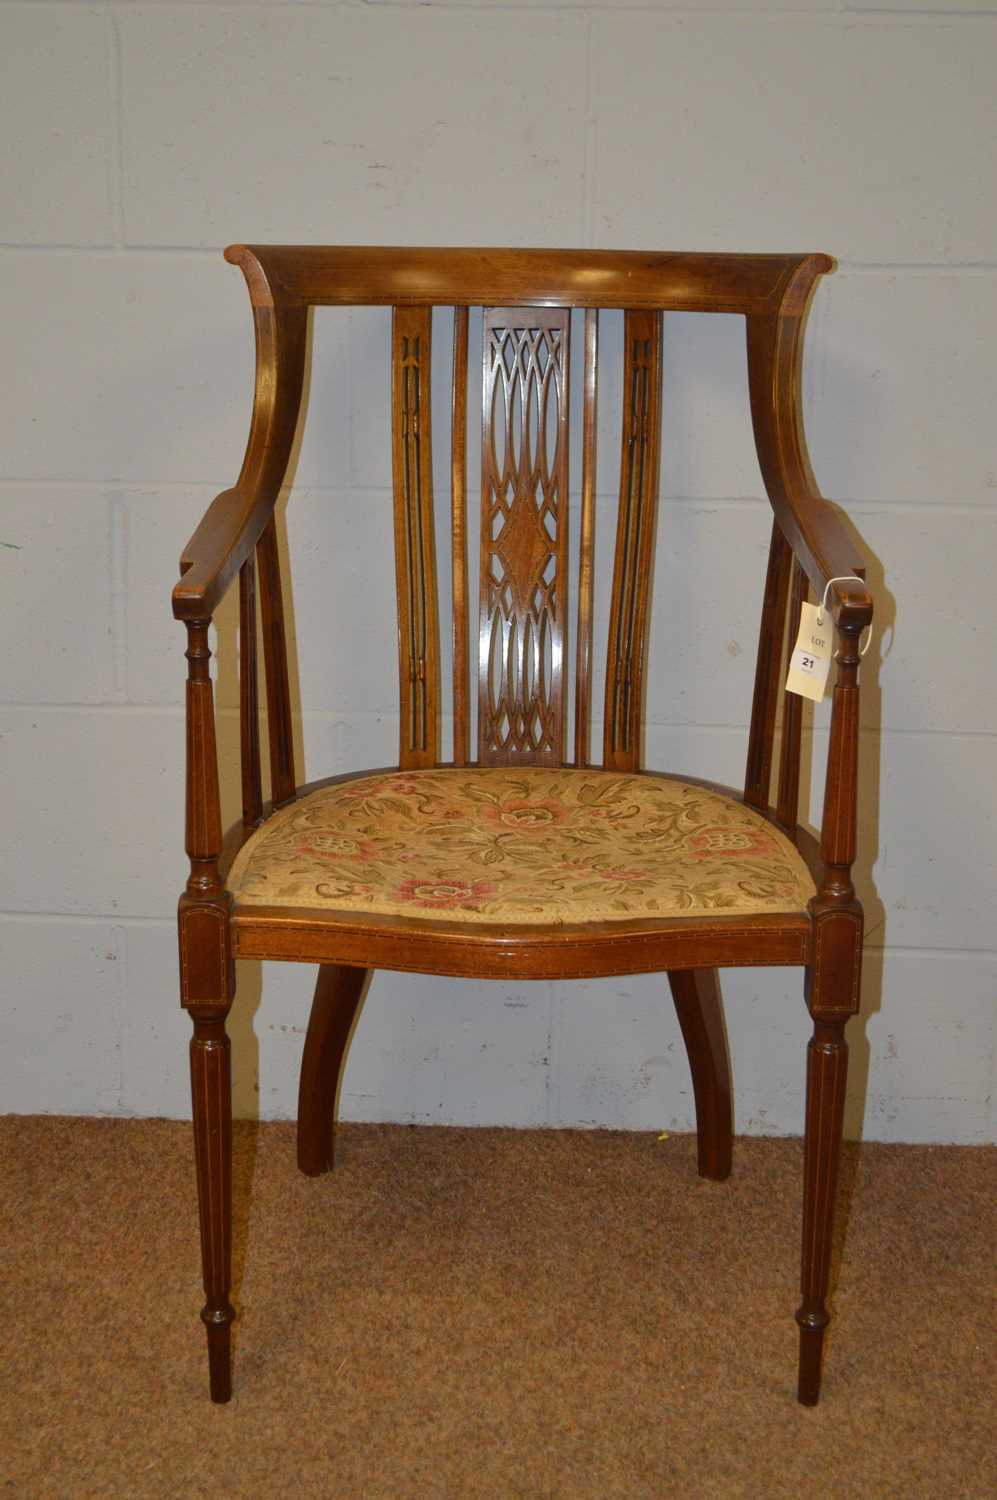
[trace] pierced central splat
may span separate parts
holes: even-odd
[[[538,762],[562,758],[564,721],[561,680],[564,645],[564,574],[567,546],[567,389],[569,314],[565,309],[485,309],[483,390],[479,752],[482,761]]]

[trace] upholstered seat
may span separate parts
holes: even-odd
[[[479,923],[530,924],[802,911],[816,891],[808,870],[792,842],[761,814],[711,789],[662,776],[564,768],[442,769],[363,776],[321,788],[273,815],[244,845],[226,882],[237,904],[323,909]]]

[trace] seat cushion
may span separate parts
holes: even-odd
[[[325,909],[473,923],[523,924],[601,922],[642,918],[800,912],[815,891],[808,869],[793,844],[758,813],[723,795],[676,779],[593,770],[449,768],[365,776],[317,790],[273,815],[244,845],[232,868],[228,884],[238,905]]]

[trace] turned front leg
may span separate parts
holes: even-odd
[[[205,1304],[200,1314],[207,1330],[209,1361],[210,1394],[213,1401],[223,1403],[231,1398],[230,1329],[235,1313],[229,1299],[231,1281],[232,1195],[232,1128],[230,1042],[224,1026],[228,1008],[191,1007],[194,1031],[190,1046],[191,1080],[195,1150]]]
[[[800,1328],[798,1397],[802,1404],[815,1405],[819,1398],[824,1333],[830,1318],[827,1301],[847,1075],[848,1048],[844,1036],[845,1020],[815,1022],[814,1033],[808,1045],[801,1283],[802,1302],[795,1316]]]
[[[820,849],[824,865],[823,879],[810,907],[813,923],[813,944],[806,984],[807,1002],[815,1029],[808,1045],[802,1260],[802,1302],[796,1316],[800,1329],[798,1397],[801,1403],[814,1406],[819,1398],[824,1333],[829,1320],[827,1297],[846,1086],[848,1050],[844,1034],[848,1019],[859,1010],[863,917],[851,878],[856,839],[859,702],[857,675],[859,663],[858,640],[864,618],[839,622],[838,677],[834,690]]]
[[[201,1315],[207,1329],[211,1398],[220,1403],[231,1397],[230,1329],[234,1314],[229,1298],[231,1273],[232,1153],[230,1045],[224,1024],[235,993],[235,971],[229,931],[229,899],[220,879],[218,861],[222,842],[211,679],[209,675],[208,620],[188,622],[186,849],[192,866],[178,914],[181,1002],[192,1017],[194,1032],[190,1048],[193,1117],[205,1304]]]

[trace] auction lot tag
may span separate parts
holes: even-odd
[[[823,699],[831,663],[832,649],[833,625],[829,612],[824,613],[823,624],[818,624],[819,606],[804,602],[802,606],[800,626],[795,646],[790,659],[786,690],[819,702]]]

